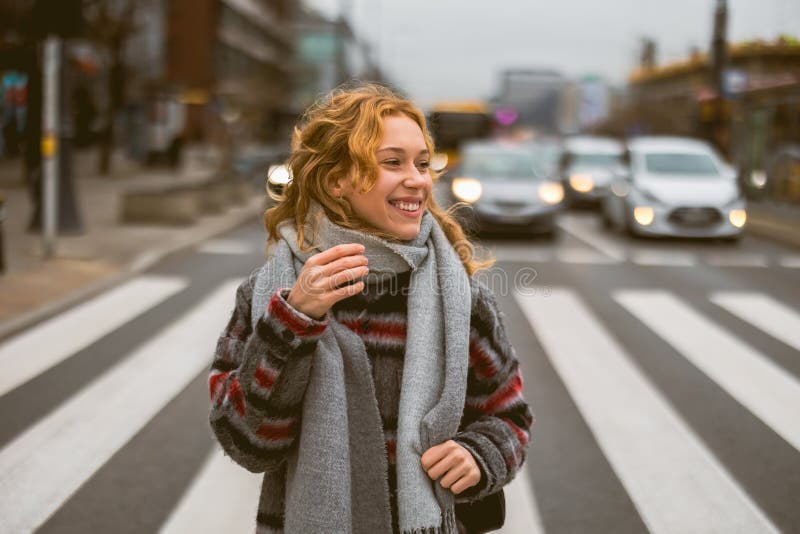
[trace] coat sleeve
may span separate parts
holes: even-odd
[[[523,383],[514,349],[508,340],[499,310],[490,289],[479,282],[473,280],[473,299],[470,330],[468,383],[464,411],[459,431],[453,439],[473,454],[481,470],[482,478],[478,485],[468,489],[455,497],[459,502],[476,500],[497,491],[510,482],[523,464],[534,418],[530,408],[522,395]]]
[[[234,310],[227,325],[218,340],[208,379],[210,398],[210,425],[224,451],[235,461],[252,472],[263,472],[278,467],[287,456],[298,435],[304,394],[309,380],[312,356],[319,338],[327,326],[327,321],[316,321],[293,309],[286,301],[288,290],[276,290],[253,329],[251,318],[252,278],[238,286]]]

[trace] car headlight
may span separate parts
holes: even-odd
[[[291,172],[288,166],[283,164],[281,165],[271,165],[268,171],[268,182],[275,185],[284,186],[288,184],[291,179]]]
[[[745,225],[747,217],[746,210],[744,209],[734,209],[729,212],[728,218],[731,224],[737,228],[741,228]]]
[[[564,190],[562,184],[555,182],[545,182],[539,187],[538,191],[540,199],[547,204],[552,205],[560,203],[564,197]]]
[[[453,195],[460,200],[472,204],[478,201],[482,195],[482,185],[479,180],[472,178],[461,177],[453,179],[451,188]]]
[[[594,181],[590,175],[584,174],[572,174],[569,179],[569,184],[572,189],[578,192],[583,193],[587,193],[591,191],[594,187]]]
[[[652,207],[646,206],[637,206],[634,208],[633,215],[635,220],[639,225],[643,226],[647,226],[653,223],[654,217],[654,211]]]

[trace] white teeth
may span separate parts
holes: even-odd
[[[419,209],[420,203],[418,202],[413,203],[397,201],[391,202],[400,209],[405,211],[409,211],[411,212],[415,211]]]

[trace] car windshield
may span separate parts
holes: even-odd
[[[620,164],[622,160],[620,154],[602,154],[580,153],[576,153],[572,155],[573,161],[573,165],[577,167],[614,167]]]
[[[656,174],[685,175],[719,175],[719,170],[711,156],[705,154],[659,153],[651,153],[645,155],[645,162],[647,171]]]
[[[465,154],[463,165],[463,174],[477,176],[483,179],[540,179],[544,174],[541,164],[533,153],[517,152],[474,152]]]

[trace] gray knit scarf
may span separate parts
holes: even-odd
[[[257,320],[275,289],[292,287],[304,262],[313,254],[339,244],[357,242],[365,245],[371,277],[392,276],[412,269],[408,298],[407,337],[399,409],[397,440],[397,492],[399,528],[403,534],[448,534],[456,532],[453,494],[430,479],[421,466],[420,457],[429,448],[453,437],[460,424],[466,392],[471,295],[468,276],[454,249],[432,215],[425,211],[418,236],[410,242],[396,243],[332,224],[317,203],[310,212],[317,220],[312,252],[299,251],[295,224],[287,222],[279,227],[281,238],[256,278],[253,301],[253,321]],[[300,434],[284,472],[266,473],[261,499],[284,503],[285,531],[290,534],[385,533],[392,532],[385,445],[368,356],[361,338],[328,315],[329,324],[318,343],[303,404]]]

